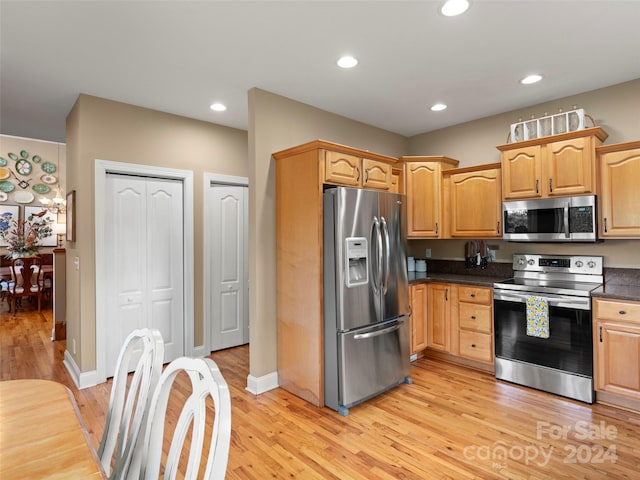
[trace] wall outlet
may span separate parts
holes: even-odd
[[[431,248],[426,248],[425,251],[425,258],[430,258],[432,257],[432,253]]]

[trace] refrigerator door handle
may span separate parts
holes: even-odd
[[[380,330],[372,332],[360,334],[356,334],[353,338],[356,340],[361,339],[366,339],[379,336],[384,335],[397,330],[401,328],[405,320],[399,320],[397,323],[390,327]]]
[[[380,221],[383,233],[384,233],[384,272],[383,277],[384,279],[382,287],[383,287],[383,294],[387,295],[386,294],[388,289],[390,269],[390,255],[389,232],[388,225],[384,217],[382,215]]]
[[[372,243],[372,247],[375,243],[376,248],[375,253],[376,259],[375,266],[375,270],[372,275],[374,280],[374,289],[376,293],[380,291],[383,285],[382,284],[383,279],[382,276],[383,248],[380,221],[374,215],[372,229],[372,238],[375,231],[375,239]],[[371,263],[373,269],[374,262]]]

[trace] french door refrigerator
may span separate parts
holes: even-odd
[[[410,383],[409,316],[408,284],[406,265],[406,242],[404,236],[405,203],[403,195],[337,186],[324,191],[324,391],[325,405],[347,416],[349,408],[403,382]]]

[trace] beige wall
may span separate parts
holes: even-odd
[[[270,157],[272,153],[316,139],[321,139],[391,156],[407,155],[407,138],[364,124],[258,89],[251,89],[249,95],[250,214],[250,283],[251,287],[250,304],[250,374],[257,378],[277,370],[275,263],[275,161]]]
[[[68,305],[67,348],[82,372],[96,369],[95,316],[95,274],[94,163],[96,159],[190,170],[194,172],[194,310],[194,336],[196,345],[203,344],[203,271],[202,264],[203,172],[240,176],[248,176],[247,132],[187,118],[85,95],[80,95],[67,119],[67,189],[76,191],[77,241],[68,243],[67,258],[67,301]],[[76,256],[80,261],[80,270],[76,271],[72,266]],[[73,348],[75,342],[77,348],[74,355]]]
[[[570,110],[574,104],[584,109],[587,114],[591,115],[597,125],[602,127],[610,135],[604,144],[609,144],[640,140],[640,79],[632,81],[534,106],[485,118],[409,138],[409,151],[411,155],[444,155],[460,160],[460,167],[496,162],[500,162],[500,152],[494,147],[507,143],[510,126],[520,118],[527,119],[533,114],[538,118],[546,113],[557,113],[559,108]]]
[[[532,114],[542,116],[545,112],[556,113],[560,107],[567,111],[575,104],[594,118],[596,125],[603,127],[610,134],[605,144],[619,143],[640,140],[640,79],[629,82],[494,116],[416,136],[409,139],[410,155],[446,155],[460,160],[460,167],[500,161],[500,152],[494,147],[506,143],[510,125],[520,118],[527,119]],[[582,245],[576,244],[525,244],[496,241],[489,242],[499,246],[497,261],[510,262],[514,253],[546,253],[592,255],[604,255],[604,266],[615,267],[640,268],[640,240],[608,240],[603,243]],[[409,241],[409,251],[414,257],[421,258],[425,257],[425,248],[431,248],[433,258],[448,259],[464,259],[464,240]]]

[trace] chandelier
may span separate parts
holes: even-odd
[[[59,186],[56,187],[55,195],[53,199],[42,197],[39,200],[43,207],[52,213],[58,214],[59,213],[61,214],[66,213],[66,201]]]

